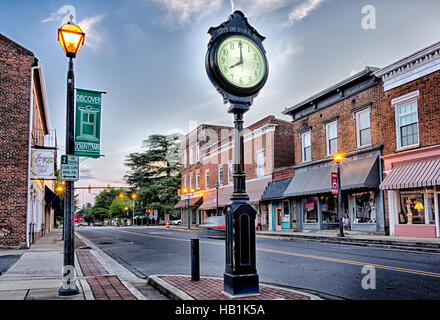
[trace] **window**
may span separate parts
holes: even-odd
[[[333,196],[324,196],[320,197],[321,210],[322,214],[322,223],[335,223],[339,222],[338,214],[337,209],[337,196],[331,195]]]
[[[187,177],[186,175],[184,178],[184,183],[183,187],[185,188],[189,187],[188,186],[187,182],[188,184]]]
[[[193,187],[193,176],[191,173],[189,183],[189,188],[192,189]]]
[[[193,163],[193,150],[191,147],[189,150],[189,164],[192,165]]]
[[[353,209],[354,213],[353,218],[355,223],[376,223],[376,210],[374,198],[374,192],[366,192],[364,193],[353,194]]]
[[[196,189],[200,189],[200,174],[198,171],[196,174]]]
[[[302,146],[302,162],[306,162],[311,161],[311,132],[310,130],[301,134]]]
[[[209,170],[206,170],[205,173],[205,183],[206,187],[204,188],[208,189],[210,188],[209,177]]]
[[[200,148],[198,143],[195,148],[195,161],[198,162],[200,161]]]
[[[218,183],[219,185],[223,185],[223,167],[224,166],[220,165],[218,167]]]
[[[399,215],[399,224],[425,224],[425,210],[424,197],[423,193],[401,193],[401,211]]]
[[[187,156],[187,149],[184,150],[183,159],[183,163],[185,169],[187,166],[187,159],[188,161]]]
[[[337,142],[337,121],[332,121],[334,122],[327,123],[326,126],[326,137],[327,155],[332,155],[336,153],[337,153],[337,147],[338,149]]]
[[[228,163],[228,184],[231,184],[233,180],[233,175],[232,164],[232,160],[229,160]]]
[[[264,170],[265,169],[264,166],[264,149],[260,149],[262,150],[258,150],[257,153],[256,158],[257,156],[257,177],[263,177],[265,173]]]
[[[417,105],[417,100],[413,100],[405,103],[404,104],[396,105],[396,126],[397,130],[396,134],[397,138],[397,147],[400,148],[419,144],[418,122]]]
[[[368,107],[368,109],[360,111],[356,113],[356,117],[357,137],[357,146],[360,147],[371,145],[371,139],[370,118],[370,110]]]
[[[309,198],[303,198],[302,201],[303,217],[303,221],[306,223],[317,223],[318,221],[318,217],[317,198],[315,197],[311,197]]]

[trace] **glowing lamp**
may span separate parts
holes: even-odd
[[[84,43],[85,33],[83,33],[79,26],[76,25],[72,22],[68,22],[61,27],[58,31],[58,40],[61,46],[67,57],[72,58],[76,58],[79,51]]]
[[[341,163],[344,159],[344,155],[341,153],[336,153],[335,155],[334,153],[333,160],[333,161],[337,163]]]
[[[414,208],[419,211],[424,209],[424,207],[422,203],[420,202],[416,202],[415,206]]]

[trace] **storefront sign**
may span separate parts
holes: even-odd
[[[100,125],[101,117],[101,92],[81,89],[76,89],[76,104],[75,127],[75,154],[80,156],[95,157],[100,157],[100,133],[101,123]]]
[[[333,195],[337,195],[338,193],[338,176],[337,172],[332,172],[331,175],[331,183],[332,193]]]
[[[54,179],[55,177],[54,171],[55,157],[55,151],[53,150],[34,149],[32,152],[32,169],[31,167],[32,178],[37,179]]]

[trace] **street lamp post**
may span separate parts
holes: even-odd
[[[341,179],[340,168],[340,164],[343,160],[345,156],[341,153],[337,153],[333,156],[333,160],[337,163],[337,169],[338,189],[338,207],[339,227],[339,231],[338,236],[340,237],[344,237],[343,224],[342,203]]]
[[[220,186],[218,182],[217,182],[215,186],[216,188],[216,216],[219,216],[219,212],[218,199],[218,194],[219,186]]]
[[[132,223],[134,228],[134,221],[135,223],[134,214],[135,201],[137,198],[137,194],[134,192],[133,192],[130,197],[131,197],[132,201]]]
[[[80,28],[73,23],[73,16],[71,15],[71,21],[61,27],[58,31],[58,39],[64,52],[69,59],[67,76],[66,131],[66,155],[74,155],[74,65],[73,60],[77,55],[84,42],[85,35]],[[72,223],[74,206],[74,181],[66,181],[65,187],[64,208],[64,250],[63,273],[62,285],[59,291],[59,295],[65,296],[78,294],[79,290],[76,284],[74,262],[74,224]]]

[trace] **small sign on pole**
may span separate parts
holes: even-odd
[[[338,176],[337,172],[332,172],[331,175],[331,184],[332,194],[334,195],[338,195]]]
[[[78,181],[79,179],[79,157],[74,155],[62,155],[61,158],[61,180],[66,181]]]

